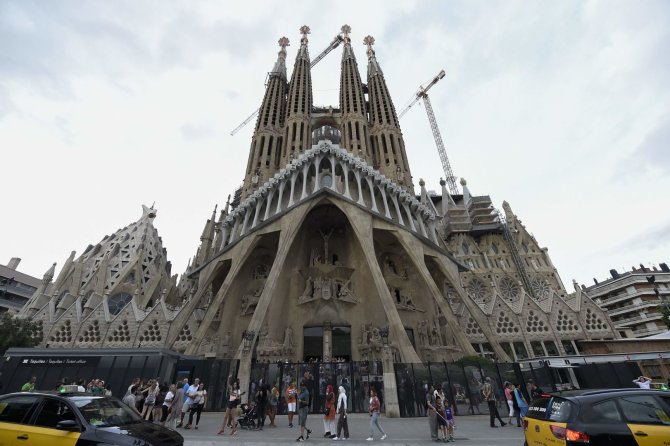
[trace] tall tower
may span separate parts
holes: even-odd
[[[351,44],[351,40],[349,36],[352,28],[348,25],[344,25],[341,29],[344,41],[344,47],[341,65],[340,96],[341,122],[342,145],[346,150],[372,164],[372,156],[369,145],[368,124],[363,87],[355,56]]]
[[[299,28],[302,35],[300,48],[297,55],[290,83],[286,108],[286,116],[284,138],[281,159],[282,166],[311,147],[311,127],[310,123],[313,99],[312,94],[311,69],[310,59],[308,51],[308,40],[307,36],[310,32],[310,28],[306,25]]]
[[[368,57],[368,82],[370,109],[370,137],[375,166],[382,173],[395,181],[414,196],[412,178],[406,154],[405,147],[396,112],[381,69],[378,63],[373,48],[374,40],[373,36],[366,36],[364,42],[368,47],[367,53]]]
[[[269,74],[266,90],[260,110],[251,143],[248,163],[243,186],[242,198],[248,196],[256,186],[271,177],[280,168],[280,153],[282,146],[282,138],[286,101],[287,79],[285,62],[286,58],[286,48],[289,44],[289,38],[283,37],[278,40],[280,48],[277,60],[272,70]]]

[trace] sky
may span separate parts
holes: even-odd
[[[670,1],[405,1],[318,2],[314,1],[55,1],[1,0],[0,5],[0,157],[3,203],[0,221],[0,264],[20,256],[20,271],[39,277],[56,261],[60,267],[73,249],[78,252],[141,217],[141,204],[154,205],[158,211],[155,223],[176,273],[181,274],[196,251],[206,218],[242,183],[254,122],[233,136],[229,133],[261,104],[267,72],[273,67],[281,35],[289,38],[287,65],[290,75],[300,38],[299,27],[310,25],[310,56],[319,55],[346,22],[352,28],[351,37],[363,79],[366,75],[365,35],[374,35],[376,53],[398,112],[406,105],[418,89],[444,68],[447,76],[430,90],[430,98],[455,176],[465,178],[473,195],[489,195],[499,209],[504,199],[548,253],[570,291],[572,278],[588,285],[607,277],[609,269],[627,270],[642,263],[648,266],[670,261],[670,43]],[[422,177],[428,189],[438,190],[443,172],[425,111],[418,103],[400,120],[415,184]],[[338,105],[341,50],[337,48],[312,70],[315,105]]]

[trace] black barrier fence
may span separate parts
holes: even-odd
[[[339,386],[344,386],[347,396],[347,410],[352,413],[361,412],[367,412],[369,391],[370,387],[375,389],[384,410],[384,391],[382,366],[381,362],[366,361],[361,362],[303,363],[253,363],[249,388],[246,390],[253,402],[253,397],[261,384],[267,384],[270,390],[276,384],[279,391],[278,414],[286,414],[287,403],[286,396],[286,390],[292,382],[297,386],[304,381],[310,394],[310,413],[324,413],[327,385],[332,385],[337,399]]]

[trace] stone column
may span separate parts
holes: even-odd
[[[332,356],[332,326],[330,321],[325,321],[323,327],[323,343],[322,362],[326,362],[331,360]]]
[[[388,345],[384,345],[382,351],[383,383],[384,381],[384,395],[385,413],[388,418],[396,418],[400,416],[398,396],[396,379],[394,371],[394,360],[392,351]]]

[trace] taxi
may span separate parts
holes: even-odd
[[[597,446],[602,445],[633,446],[670,446],[670,393],[661,391],[637,389],[610,389],[606,390],[573,391],[550,394],[544,394],[532,401],[523,423],[526,446],[567,446],[584,445]]]
[[[0,396],[0,446],[29,445],[72,446],[90,445],[183,446],[183,438],[179,433],[172,430],[144,420],[137,414],[117,398],[81,393],[37,392],[22,392]]]

